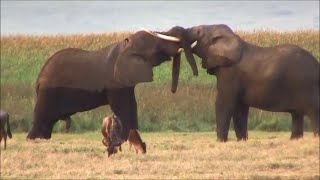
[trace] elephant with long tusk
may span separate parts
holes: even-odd
[[[119,117],[123,126],[123,132],[120,136],[124,141],[127,140],[130,129],[138,129],[138,124],[137,105],[134,90],[137,83],[144,82],[151,82],[153,79],[153,67],[157,66],[173,57],[173,71],[176,72],[179,68],[181,51],[179,53],[179,48],[184,48],[179,38],[145,30],[136,32],[120,42],[95,51],[90,51],[74,48],[69,48],[61,50],[52,55],[43,66],[36,82],[36,103],[34,109],[34,116],[32,128],[27,135],[27,139],[34,139],[39,138],[50,139],[54,124],[60,119],[64,117],[68,117],[76,113],[90,110],[103,105],[109,105],[114,114]],[[173,77],[173,82],[172,92],[176,91],[179,76],[176,73]],[[192,69],[198,69],[194,61]],[[192,59],[187,58],[189,62],[194,60],[192,55]],[[185,51],[191,51],[188,47]]]
[[[290,44],[284,44],[271,47],[260,47],[244,41],[226,25],[222,24],[216,25],[201,25],[185,29],[183,36],[180,39],[190,43],[194,42],[198,42],[191,50],[202,59],[202,66],[208,73],[217,76],[217,94],[215,111],[217,124],[217,136],[219,141],[227,141],[230,123],[232,117],[236,135],[238,140],[246,140],[248,136],[247,126],[248,120],[249,107],[253,107],[274,112],[286,112],[291,114],[292,120],[292,130],[291,139],[295,139],[303,137],[303,128],[304,116],[308,116],[312,120],[313,131],[315,136],[319,136],[320,132],[320,120],[319,91],[320,87],[319,72],[320,68],[319,61],[308,51],[296,45]]]

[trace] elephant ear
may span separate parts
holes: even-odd
[[[242,54],[242,46],[241,39],[229,29],[229,31],[218,32],[211,40],[211,45],[210,45],[208,50],[209,54],[208,53],[208,58],[205,62],[207,67],[209,67],[206,69],[222,66],[228,66],[236,63],[240,61]]]
[[[114,66],[114,77],[116,81],[125,86],[129,87],[134,86],[139,83],[142,82],[149,82],[153,81],[153,76],[152,67],[150,63],[147,63],[143,57],[136,55],[131,55],[123,54],[121,53],[117,59]]]

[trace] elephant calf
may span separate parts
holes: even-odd
[[[122,138],[121,136],[123,129],[120,119],[115,115],[114,114],[112,115],[107,117],[103,119],[102,128],[101,127],[101,132],[104,137],[104,138],[102,141],[102,142],[107,148],[108,153],[108,157],[113,154],[117,153],[117,148],[115,147],[119,147],[120,152],[121,150]]]
[[[147,153],[146,152],[146,146],[145,142],[143,142],[141,138],[138,130],[136,129],[132,130],[130,130],[129,136],[128,138],[129,148],[131,151],[132,144],[134,147],[137,154],[139,151],[143,154]]]
[[[6,149],[6,145],[7,135],[10,138],[12,138],[12,136],[9,123],[9,114],[6,112],[2,110],[0,110],[0,145],[3,137],[4,139],[4,149]],[[7,122],[7,130],[5,130],[5,125]]]

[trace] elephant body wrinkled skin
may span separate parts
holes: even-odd
[[[59,120],[79,112],[87,111],[103,105],[109,105],[114,114],[120,119],[123,126],[123,131],[121,136],[124,141],[127,140],[130,129],[138,129],[137,103],[136,102],[134,89],[136,84],[142,82],[149,82],[153,80],[153,75],[152,68],[159,65],[164,62],[169,60],[173,57],[174,64],[180,64],[180,54],[179,49],[184,48],[179,39],[175,37],[170,37],[167,39],[157,37],[157,33],[152,32],[138,31],[122,41],[95,51],[90,51],[74,48],[69,48],[59,51],[50,57],[42,68],[40,73],[36,82],[36,103],[34,109],[33,125],[27,136],[27,139],[34,139],[39,138],[50,139],[54,124]],[[179,76],[179,65],[173,66],[173,93],[176,90]]]
[[[286,44],[269,47],[262,47],[256,46],[244,41],[227,26],[222,25],[202,25],[186,29],[186,38],[190,43],[197,40],[197,45],[193,49],[193,53],[197,54],[202,60],[202,67],[206,69],[209,74],[214,74],[217,78],[216,117],[218,141],[227,141],[230,122],[232,117],[233,119],[235,132],[238,140],[246,140],[248,136],[247,126],[249,107],[253,107],[274,112],[286,112],[291,113],[292,119],[292,139],[303,137],[303,121],[304,115],[308,116],[312,121],[314,134],[319,136],[319,87],[320,83],[319,78],[319,62],[311,53],[296,45]]]

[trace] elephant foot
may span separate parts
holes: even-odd
[[[299,139],[303,137],[303,133],[295,134],[293,133],[290,138],[292,140],[294,140]]]
[[[248,135],[247,131],[240,133],[236,131],[237,142],[238,141],[246,141],[248,139]]]
[[[227,142],[228,140],[228,138],[218,138],[217,141],[220,142]]]
[[[51,139],[51,131],[49,130],[45,130],[31,129],[31,132],[30,130],[26,138],[28,140],[34,140],[38,138],[41,139],[45,139],[47,140]]]
[[[220,142],[227,142],[228,140],[228,133],[225,133],[217,132],[217,141]]]
[[[240,141],[247,141],[248,137],[240,137],[242,138],[237,138],[238,143]]]

